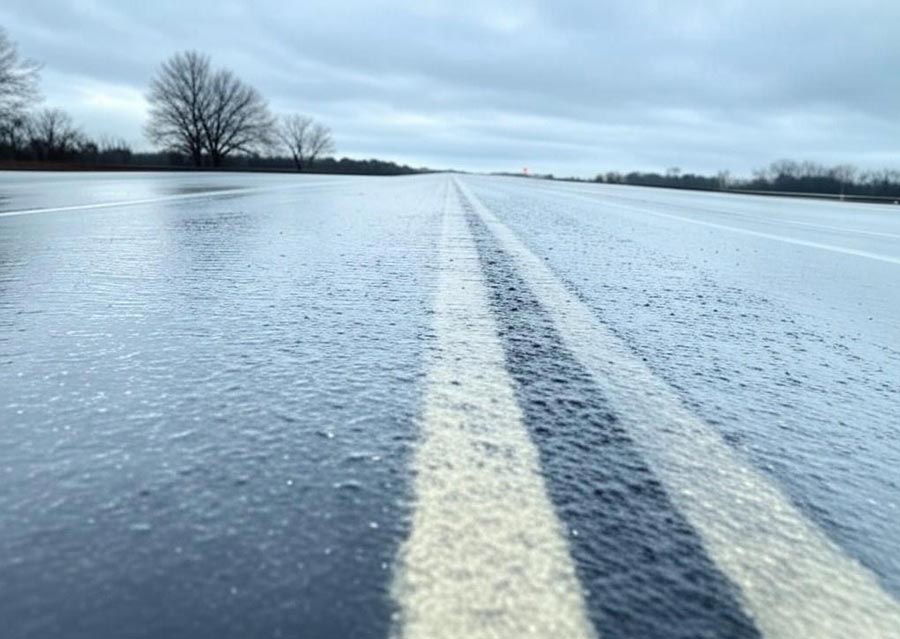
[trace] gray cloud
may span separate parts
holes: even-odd
[[[68,108],[90,132],[119,134],[142,146],[143,92],[157,64],[176,50],[194,47],[210,54],[216,63],[231,67],[267,95],[274,110],[310,112],[332,126],[341,154],[390,158],[416,164],[484,170],[532,170],[587,175],[611,169],[660,169],[670,166],[706,171],[727,168],[741,173],[781,156],[874,166],[895,164],[900,148],[900,83],[896,79],[900,48],[895,32],[900,22],[900,4],[892,1],[794,2],[727,0],[717,3],[634,0],[627,2],[525,2],[420,0],[416,2],[227,2],[210,0],[137,2],[7,0],[0,10],[0,20],[27,55],[45,61],[44,87],[48,103]]]

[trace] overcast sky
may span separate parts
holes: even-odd
[[[340,1],[117,0],[3,0],[0,21],[26,56],[42,61],[45,104],[67,108],[89,134],[117,134],[143,149],[144,93],[156,66],[171,53],[191,47],[210,54],[215,65],[228,66],[264,93],[274,111],[309,113],[332,127],[339,155],[374,157],[439,168],[548,172],[589,176],[601,171],[676,167],[700,171],[729,169],[740,175],[780,157],[900,168],[900,1],[765,0],[681,1],[670,0],[502,2],[492,0]]]

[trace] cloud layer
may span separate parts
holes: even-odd
[[[44,62],[43,85],[48,104],[69,109],[91,134],[114,133],[146,148],[140,132],[145,116],[144,91],[158,63],[175,51],[193,47],[211,55],[215,63],[232,68],[267,95],[275,112],[307,112],[332,126],[340,154],[390,159],[422,165],[480,170],[521,170],[583,175],[614,169],[732,170],[741,174],[781,156],[874,166],[900,165],[900,37],[900,2],[783,2],[771,0],[580,2],[419,1],[231,2],[209,0],[132,2],[7,0],[0,9],[0,20],[26,55]]]

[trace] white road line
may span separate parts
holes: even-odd
[[[792,220],[780,220],[773,218],[766,218],[758,220],[777,225],[784,224],[843,234],[854,234],[877,238],[890,239],[900,239],[900,234],[875,231],[869,231],[815,223]],[[732,212],[728,215],[739,215],[755,221],[753,213],[737,212]]]
[[[695,205],[688,202],[665,201],[654,199],[641,199],[617,195],[581,188],[554,188],[542,187],[545,192],[557,194],[564,193],[577,193],[592,197],[597,201],[620,200],[630,203],[641,203],[691,211],[696,211],[742,218],[755,223],[760,223],[780,226],[785,225],[839,233],[845,235],[850,234],[887,239],[900,239],[900,234],[849,228],[818,223],[772,217],[760,212],[742,211],[731,209],[717,209]]]
[[[612,207],[646,214],[654,216],[682,221],[689,223],[787,243],[865,258],[900,265],[900,258],[887,255],[824,243],[788,237],[776,234],[752,230],[720,223],[701,220],[642,207],[611,202],[606,198],[601,199],[564,190],[545,189],[545,192],[557,194],[572,198],[590,202],[596,205]]]
[[[586,639],[596,636],[588,618],[565,535],[546,492],[537,451],[526,430],[491,312],[477,252],[456,192],[447,191],[445,198],[439,280],[433,318],[437,342],[431,360],[423,411],[421,441],[413,459],[415,502],[410,535],[399,553],[392,592],[400,608],[392,635],[406,639],[547,639],[551,638]]]
[[[623,423],[677,505],[701,537],[710,556],[727,577],[739,588],[744,607],[766,637],[793,639],[801,637],[891,639],[900,638],[900,605],[882,589],[875,576],[845,553],[800,513],[771,481],[734,452],[716,430],[697,418],[683,405],[678,396],[597,319],[587,306],[566,288],[543,261],[538,258],[463,185],[464,192],[552,318],[566,345],[609,396]]]
[[[7,217],[48,213],[64,212],[124,207],[184,200],[220,197],[221,196],[236,196],[266,192],[296,189],[312,186],[333,185],[345,184],[343,182],[317,182],[310,183],[265,187],[257,187],[213,190],[195,193],[183,194],[114,202],[107,202],[57,207],[17,210],[0,212],[0,217]]]

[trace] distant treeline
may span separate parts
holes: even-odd
[[[42,157],[27,148],[12,149],[0,144],[0,169],[35,169],[110,170],[247,170],[297,172],[293,157],[279,156],[238,155],[227,158],[217,167],[197,167],[185,157],[177,153],[155,152],[134,152],[123,142],[96,142],[84,137],[85,145],[68,149],[63,153],[53,153]],[[326,158],[316,160],[304,167],[303,172],[316,173],[366,175],[404,175],[430,172],[428,170],[376,159]]]
[[[162,63],[151,80],[147,97],[150,109],[144,135],[160,151],[136,152],[122,139],[103,136],[95,139],[85,134],[65,111],[57,108],[38,108],[41,98],[39,85],[41,64],[20,56],[16,45],[0,26],[0,168],[119,169],[213,168],[261,170],[291,170],[327,173],[389,175],[409,174],[426,171],[384,160],[334,159],[335,147],[329,127],[298,113],[273,114],[261,93],[227,69],[213,67],[208,56],[195,51],[177,53]]]
[[[321,173],[371,175],[404,175],[430,172],[430,169],[419,167],[411,167],[407,165],[375,159],[357,160],[359,159],[326,157],[314,160],[303,168],[303,172]],[[237,156],[223,164],[225,168],[244,168],[262,170],[282,170],[287,171],[296,170],[294,161],[291,157],[275,156]]]
[[[191,158],[175,151],[145,152],[134,152],[125,140],[106,137],[92,139],[75,126],[67,114],[57,109],[45,109],[30,114],[11,127],[0,122],[0,168],[70,168],[99,169],[181,169],[196,168]],[[377,175],[400,175],[427,172],[428,170],[376,159],[360,159],[325,157],[309,159],[303,167],[304,172]],[[283,155],[265,155],[253,153],[232,155],[222,159],[216,168],[297,171],[295,158]]]
[[[755,170],[749,179],[734,178],[727,170],[713,176],[682,172],[676,168],[669,169],[663,174],[652,172],[632,172],[628,173],[610,172],[596,176],[595,181],[604,183],[709,190],[736,190],[861,197],[900,197],[900,171],[888,169],[861,171],[852,165],[841,165],[830,167],[807,161],[779,160],[762,169]]]

